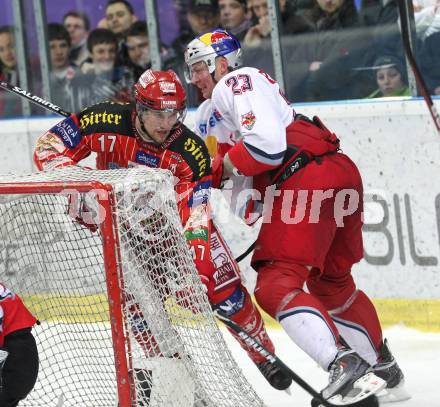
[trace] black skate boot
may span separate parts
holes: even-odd
[[[321,396],[325,399],[336,404],[350,404],[355,403],[356,406],[373,407],[378,407],[379,403],[375,394],[379,392],[386,386],[386,382],[373,374],[370,365],[351,349],[344,348],[339,350],[335,359],[330,366],[329,373],[329,385],[321,391]],[[313,407],[321,405],[315,398],[312,402]]]
[[[291,377],[284,373],[280,368],[268,361],[256,364],[258,368],[262,374],[270,384],[273,387],[278,390],[285,390],[289,388],[292,382]]]
[[[404,388],[404,374],[398,365],[389,348],[387,340],[385,339],[380,349],[379,361],[373,368],[374,374],[386,381],[386,386],[385,390],[378,394],[379,401],[382,403],[407,400],[411,397]]]

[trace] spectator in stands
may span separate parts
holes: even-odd
[[[14,85],[19,85],[19,82],[17,70],[17,63],[13,28],[9,26],[2,26],[0,29],[0,79]],[[21,101],[12,95],[3,91],[0,94],[0,116],[5,117],[10,117],[19,115],[21,112]]]
[[[375,75],[378,88],[366,98],[392,97],[393,96],[411,96],[410,88],[408,88],[404,66],[401,60],[394,56],[380,56],[375,62],[373,68],[375,71]]]
[[[372,27],[373,32],[372,33],[373,39],[371,46],[376,50],[376,56],[387,55],[398,55],[403,58],[403,46],[398,22],[399,18],[397,0],[388,0],[380,2],[381,6],[376,18],[372,21],[367,21],[364,10],[362,12],[365,23]]]
[[[82,74],[75,76],[72,82],[75,103],[75,107],[74,111],[78,111],[90,104],[96,103],[106,100],[111,100],[125,102],[130,100],[129,84],[131,83],[131,73],[124,66],[116,64],[116,60],[118,41],[116,36],[112,31],[105,29],[96,29],[91,31],[87,41],[87,45],[91,58],[82,64],[81,68]]]
[[[426,38],[422,45],[420,56],[421,69],[426,81],[428,87],[431,94],[436,95],[440,95],[440,55],[439,51],[440,37],[440,32],[436,32]]]
[[[178,38],[171,45],[174,52],[173,57],[168,59],[164,64],[164,69],[171,69],[177,73],[178,77],[184,77],[184,62],[183,55],[187,45],[194,37],[214,29],[218,26],[220,19],[219,5],[218,0],[189,0],[188,7],[188,11],[186,16],[189,28],[184,30]],[[184,81],[183,85],[187,95],[187,104],[192,107],[198,106],[203,99],[196,87],[190,86]]]
[[[251,4],[248,0],[248,8],[252,13],[253,18],[256,23],[249,28],[241,44],[245,47],[256,47],[260,45],[263,39],[270,37],[271,27],[268,12],[268,7],[267,0],[252,0]],[[283,3],[285,4],[285,0],[280,0],[280,10]]]
[[[73,110],[74,106],[72,98],[71,81],[78,72],[78,68],[70,63],[69,58],[69,54],[71,46],[71,40],[68,32],[62,24],[54,23],[48,24],[48,37],[51,66],[50,79],[51,97],[53,102],[67,111]]]
[[[219,0],[220,16],[220,22],[221,26],[229,32],[235,35],[239,40],[239,41],[243,41],[246,34],[249,29],[252,25],[251,17],[247,9],[247,4],[246,0]]]
[[[298,100],[316,100],[343,99],[363,96],[374,89],[374,84],[369,82],[367,90],[362,89],[364,82],[356,78],[360,71],[355,68],[371,66],[375,56],[374,51],[371,46],[371,39],[368,31],[364,30],[358,16],[353,0],[316,0],[315,8],[305,11],[303,15],[313,24],[315,32],[299,39],[295,37],[288,49],[289,58],[288,62],[289,74],[287,94],[290,98]]]
[[[145,22],[138,21],[132,24],[132,25],[126,34],[122,49],[122,53],[121,57],[124,64],[126,66],[132,71],[133,81],[133,85],[142,73],[151,67],[151,63],[149,41],[147,26]]]
[[[16,68],[17,62],[15,48],[15,43],[14,39],[13,28],[9,26],[0,27],[0,74],[3,78],[5,80],[12,84],[17,84],[18,80]]]
[[[117,48],[117,38],[110,30],[104,29],[96,29],[91,31],[87,41],[87,46],[90,57],[81,65],[81,71],[85,74],[92,72],[96,74],[99,74],[110,71],[113,69],[115,63]]]
[[[126,0],[109,0],[106,7],[105,16],[107,27],[110,30],[117,36],[119,40],[124,36],[134,22],[138,20],[138,19],[134,13],[134,10],[131,4]]]
[[[182,55],[187,45],[194,37],[214,29],[218,26],[220,19],[218,0],[190,0],[188,5],[187,20],[189,28],[183,31],[177,39],[171,44],[177,55]]]
[[[250,9],[256,22],[248,31],[245,36],[243,42],[244,47],[255,47],[260,46],[263,40],[270,38],[271,28],[268,12],[268,7],[267,0],[253,0],[250,4]],[[313,27],[311,23],[308,20],[301,16],[296,14],[296,10],[292,6],[287,0],[279,0],[280,13],[281,17],[281,35],[295,34],[312,31]]]
[[[134,84],[143,72],[151,67],[151,63],[149,41],[147,25],[144,21],[135,21],[126,34],[122,49],[121,58],[124,64],[132,72],[132,84]],[[174,55],[174,52],[166,47],[165,45],[161,44],[160,51],[162,62],[163,64]]]
[[[414,16],[416,28],[417,36],[423,41],[431,35],[435,33],[440,31],[440,0],[413,0],[414,12]]]
[[[87,41],[90,28],[90,22],[88,16],[82,12],[70,11],[63,16],[63,23],[69,34],[71,43],[71,47],[69,57],[71,63],[78,67],[88,58]]]

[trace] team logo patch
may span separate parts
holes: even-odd
[[[209,232],[208,234],[208,229],[203,227],[198,227],[198,228],[186,230],[184,233],[185,238],[187,241],[196,240],[203,240],[207,242],[208,240]]]
[[[243,115],[241,115],[241,126],[245,127],[246,129],[251,130],[253,127],[256,121],[256,118],[252,111],[249,112]]]
[[[150,154],[148,154],[142,151],[138,151],[136,154],[136,162],[147,166],[156,168],[159,166],[160,158]]]
[[[208,161],[209,157],[204,154],[203,147],[195,139],[188,137],[184,144],[184,150],[190,153],[193,157],[197,164],[199,171],[199,177],[204,176],[206,172],[209,167],[210,162]]]
[[[71,117],[69,117],[56,125],[51,129],[51,133],[55,134],[61,138],[65,146],[71,149],[75,147],[80,143],[81,137],[80,130],[74,121]]]
[[[218,110],[214,109],[214,110],[211,116],[210,117],[210,122],[211,124],[211,120],[218,122],[221,122],[219,121],[223,120],[223,116],[221,114]]]
[[[177,109],[177,101],[173,100],[161,100],[161,109]]]
[[[84,129],[91,125],[106,124],[112,124],[119,125],[122,121],[122,115],[114,113],[107,113],[107,111],[102,112],[98,113],[92,111],[88,112],[82,114],[79,120],[81,130]]]
[[[245,295],[241,288],[237,286],[237,288],[228,298],[221,302],[216,304],[214,308],[221,309],[228,317],[238,312],[243,308],[245,300]]]
[[[204,44],[209,45],[215,44],[221,42],[221,41],[231,39],[231,37],[227,34],[223,32],[215,31],[216,32],[211,32],[204,34],[199,37],[199,40],[203,42]]]
[[[210,196],[211,181],[206,181],[200,183],[193,188],[193,193],[188,202],[188,207],[194,207],[203,204],[207,204],[208,201]]]
[[[171,82],[163,81],[158,83],[161,91],[165,93],[176,93],[176,87],[175,83]]]
[[[142,74],[139,79],[139,82],[143,88],[146,88],[148,84],[155,81],[156,77],[151,69],[149,69]]]

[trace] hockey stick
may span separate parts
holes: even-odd
[[[69,117],[70,113],[65,111],[58,106],[26,91],[17,86],[14,86],[4,81],[0,81],[0,87],[22,97],[27,99],[31,102],[41,107],[65,117]]]
[[[244,331],[240,326],[226,316],[222,311],[215,309],[213,311],[216,317],[238,334],[240,338],[244,340],[248,346],[252,347],[256,351],[272,364],[277,366],[288,375],[301,387],[313,397],[313,403],[318,403],[322,406],[329,407],[337,406],[336,405],[324,399],[321,394],[312,387],[292,370],[274,354],[268,350],[255,339]],[[364,399],[350,404],[344,404],[353,407],[380,407],[376,395],[371,395]]]
[[[415,58],[412,51],[409,39],[410,37],[410,32],[408,24],[408,15],[405,3],[406,0],[397,0],[399,10],[401,31],[401,36],[405,52],[415,78],[418,87],[425,101],[432,118],[435,126],[440,135],[440,116],[434,104],[425,82],[422,76]]]

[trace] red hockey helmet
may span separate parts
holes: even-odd
[[[186,93],[180,81],[175,72],[171,70],[165,71],[154,71],[150,69],[142,74],[137,82],[134,86],[134,94],[136,102],[138,114],[140,114],[146,110],[152,110],[169,112],[178,111],[179,120],[183,122],[186,112]]]

